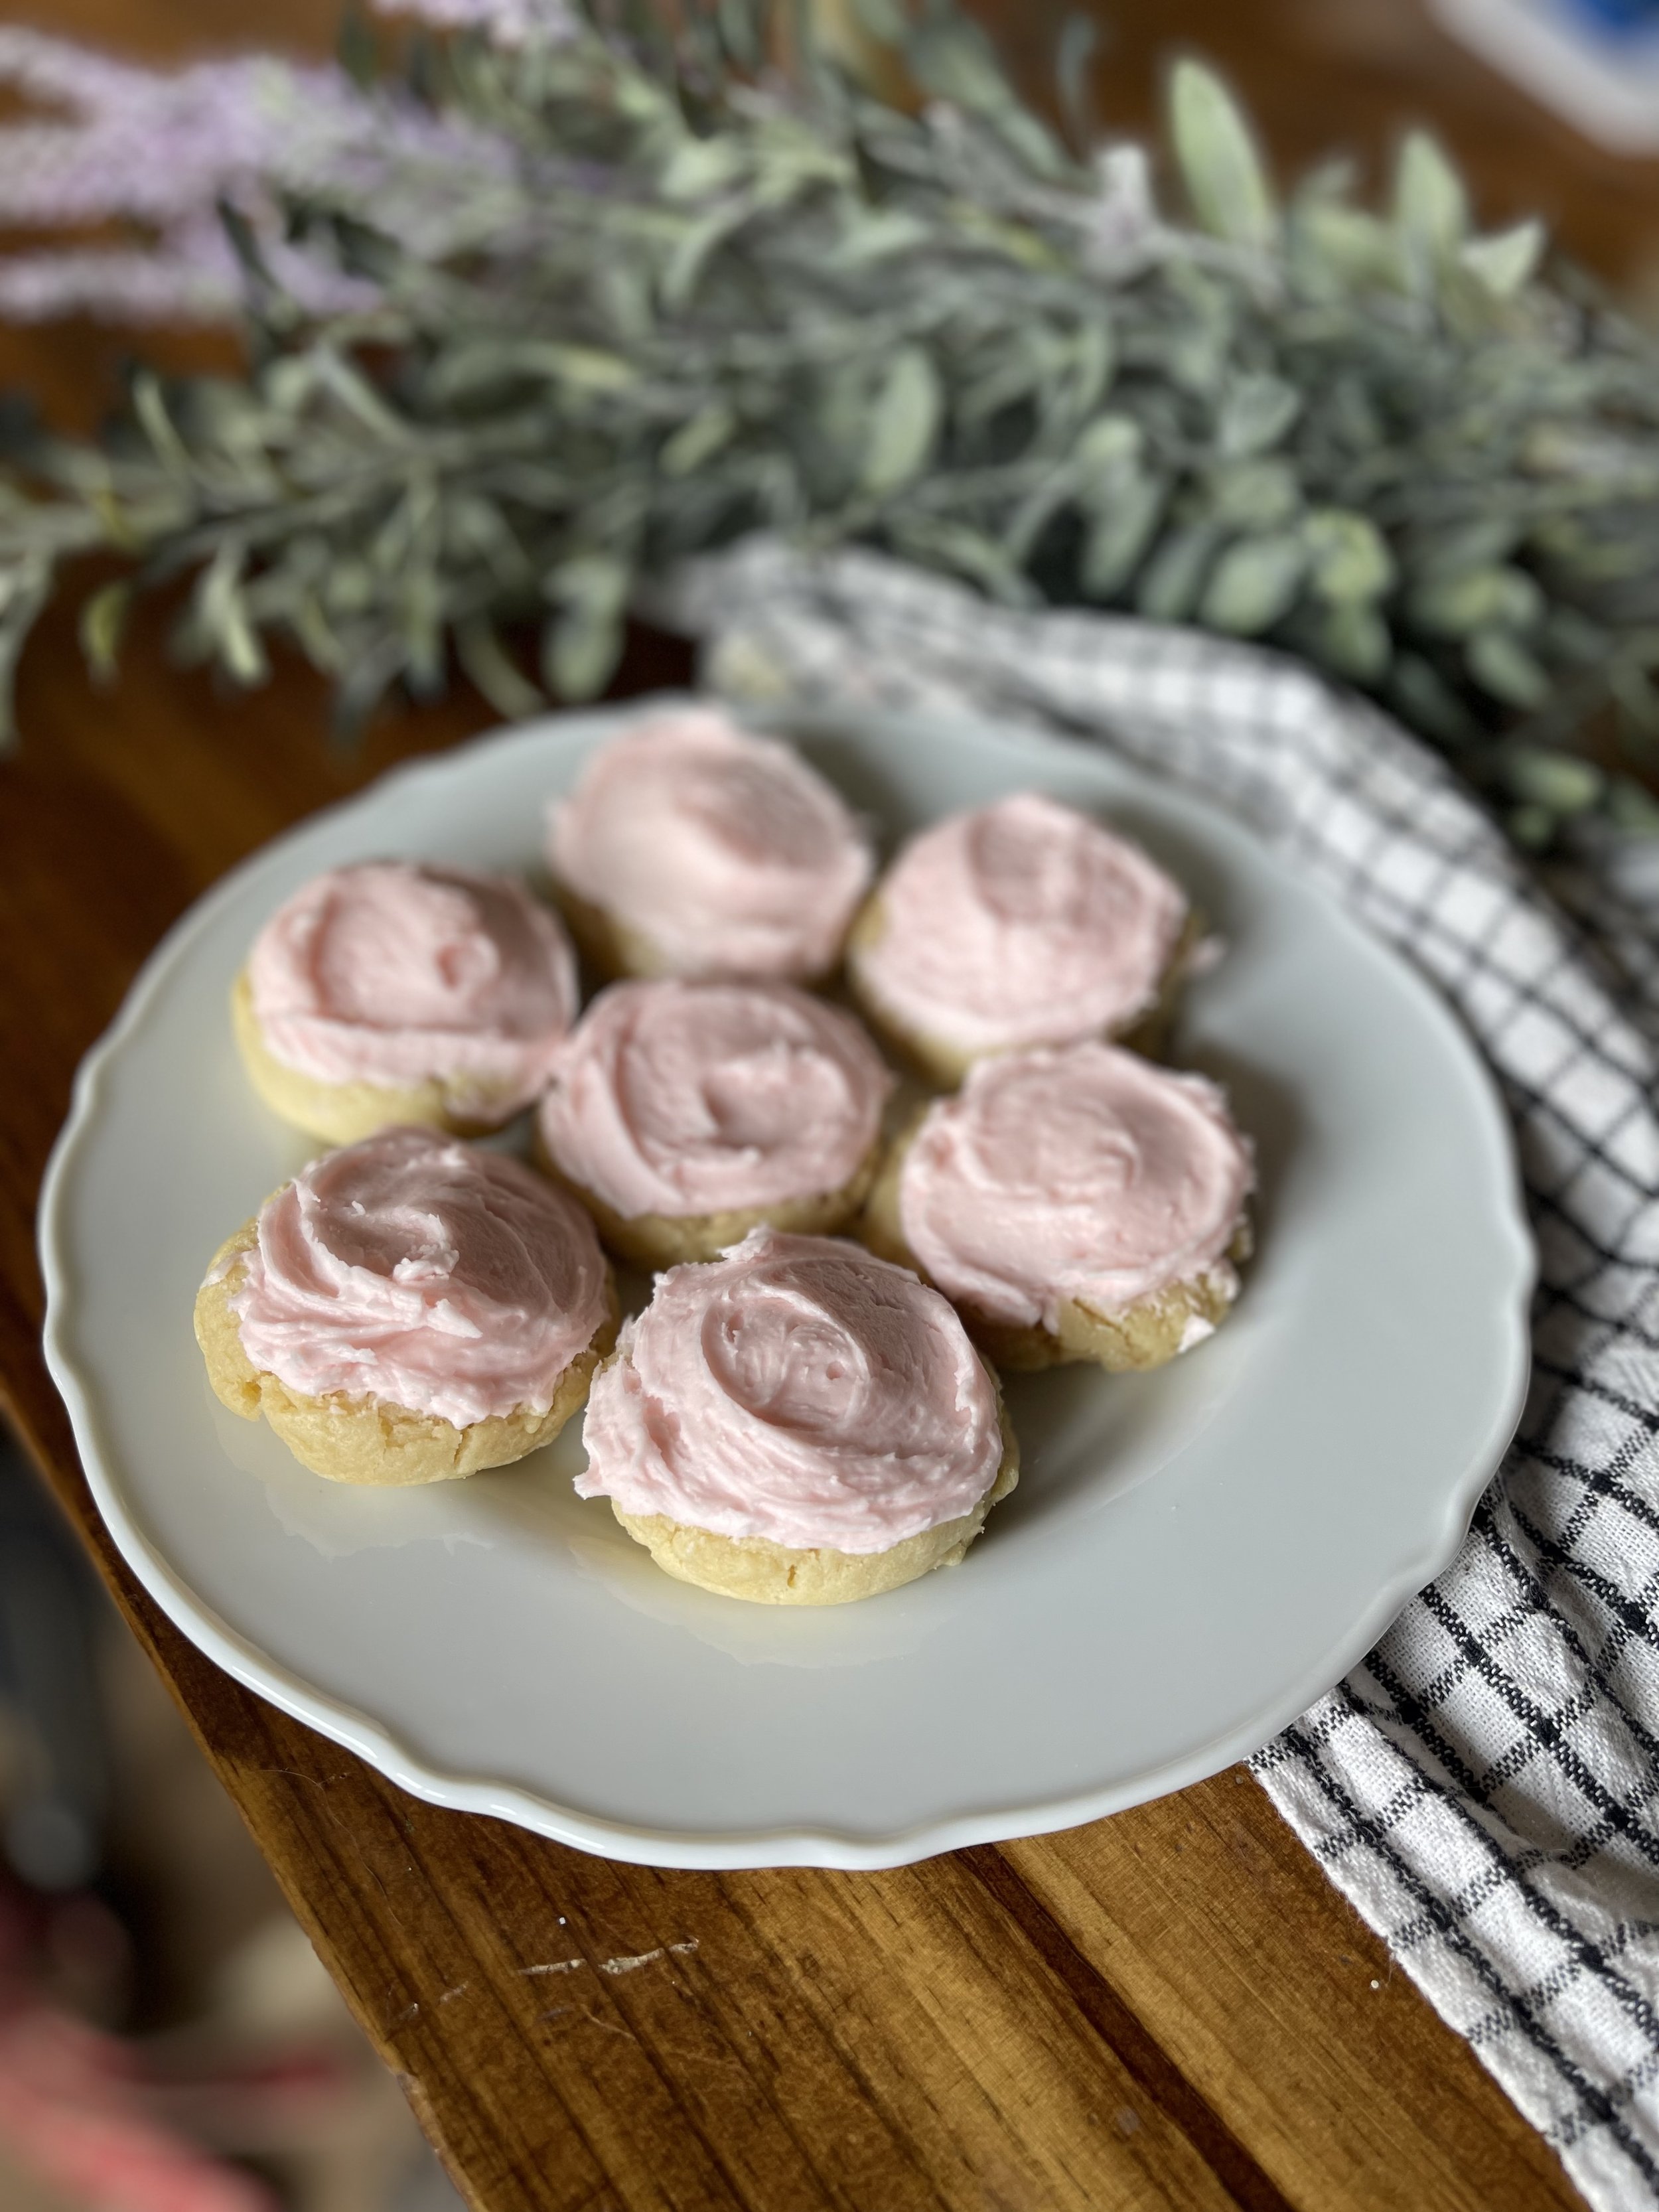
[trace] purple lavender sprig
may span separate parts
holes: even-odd
[[[219,216],[228,204],[242,217],[276,285],[307,315],[347,313],[373,305],[377,289],[331,257],[325,239],[299,248],[286,237],[286,206],[296,195],[316,196],[363,214],[410,252],[437,260],[453,249],[457,223],[472,220],[480,189],[510,178],[513,156],[495,135],[435,114],[387,88],[365,92],[342,70],[256,55],[159,70],[114,60],[24,28],[0,27],[0,83],[56,112],[0,126],[0,227],[79,236],[0,258],[0,317],[37,321],[81,311],[114,321],[217,322],[236,319],[246,304],[246,273]],[[430,9],[466,8],[471,0],[427,0]],[[508,27],[517,28],[523,7],[515,0]]]

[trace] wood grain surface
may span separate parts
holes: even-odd
[[[356,752],[330,748],[318,686],[293,666],[249,697],[167,665],[158,617],[139,625],[118,689],[94,691],[81,670],[70,605],[49,615],[22,671],[23,750],[0,763],[0,1384],[12,1415],[351,2002],[471,2203],[484,2212],[617,2208],[1093,2212],[1146,2207],[1527,2212],[1579,2203],[1553,2156],[1348,1909],[1242,1769],[1106,1823],[884,1874],[655,1872],[589,1859],[495,1821],[432,1808],[234,1685],[176,1633],[131,1581],[97,1521],[37,1348],[42,1304],[31,1225],[40,1178],[78,1062],[164,928],[225,868],[299,816],[363,784],[392,760],[455,741],[489,720],[474,696],[378,726]],[[1405,119],[1440,118],[1498,215],[1542,204],[1582,255],[1626,282],[1652,275],[1656,173],[1584,149],[1429,31],[1412,0],[1120,2],[1103,87],[1107,113],[1142,123],[1170,42],[1216,54],[1243,84],[1287,160],[1346,138],[1376,155]],[[332,0],[52,0],[51,27],[158,55],[257,37],[315,51],[326,42]],[[108,401],[125,338],[81,326],[0,336],[0,382],[29,386],[63,423],[86,425]],[[1033,66],[1059,9],[986,3],[1022,67]],[[621,689],[685,680],[684,649],[643,635],[630,651]],[[202,354],[200,341],[166,340],[175,359]]]

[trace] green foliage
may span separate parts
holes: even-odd
[[[180,648],[252,684],[280,635],[336,679],[347,726],[396,685],[419,696],[441,684],[451,649],[504,714],[597,691],[610,678],[635,582],[753,528],[885,546],[1011,603],[1097,603],[1279,643],[1376,694],[1460,762],[1529,842],[1592,807],[1647,828],[1654,809],[1572,750],[1599,708],[1638,750],[1659,737],[1659,355],[1570,271],[1543,280],[1537,225],[1479,236],[1457,173],[1428,137],[1407,139],[1386,212],[1361,206],[1345,172],[1327,168],[1281,202],[1227,89],[1192,62],[1172,75],[1169,130],[1191,221],[1158,212],[1136,149],[1068,149],[1012,89],[983,36],[941,1],[857,0],[862,31],[890,42],[924,99],[915,113],[886,104],[802,39],[797,9],[749,0],[681,7],[678,33],[622,36],[599,0],[575,37],[506,52],[468,36],[420,49],[419,93],[510,149],[509,164],[455,169],[440,259],[338,189],[319,187],[290,216],[380,288],[373,308],[308,321],[250,261],[253,366],[241,380],[134,380],[126,422],[99,448],[31,438],[0,487],[0,681],[64,556],[97,544],[129,556],[134,586],[190,574]],[[89,604],[82,630],[94,666],[112,665],[131,593],[123,583]],[[1084,112],[1079,41],[1062,51],[1067,113]]]
[[[1176,65],[1170,87],[1170,126],[1174,149],[1194,213],[1205,230],[1241,246],[1268,252],[1276,241],[1278,218],[1271,186],[1249,127],[1222,82],[1202,65],[1188,59]]]

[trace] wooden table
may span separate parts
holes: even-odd
[[[475,696],[378,727],[359,752],[330,750],[316,686],[289,667],[264,692],[233,699],[167,666],[155,622],[141,625],[118,690],[88,686],[66,606],[51,613],[24,665],[22,753],[0,763],[0,1382],[9,1409],[336,1976],[471,2203],[490,2212],[611,2208],[1099,2212],[1142,2206],[1531,2211],[1579,2203],[1551,2154],[1341,1900],[1242,1769],[1135,1812],[1055,1838],[967,1851],[896,1873],[665,1874],[587,1858],[495,1821],[430,1808],[233,1683],[179,1636],[131,1581],[95,1516],[37,1347],[42,1303],[31,1229],[39,1180],[77,1063],[166,925],[227,866],[301,814],[363,783],[394,758],[454,741],[489,719]],[[1408,0],[1261,0],[1253,8],[1119,0],[1115,112],[1133,123],[1150,97],[1154,30],[1208,48],[1232,67],[1291,156],[1345,134],[1376,149],[1404,112],[1441,113],[1502,214],[1538,198],[1560,215],[1578,251],[1626,277],[1648,266],[1655,174],[1594,155],[1427,33]],[[118,340],[81,328],[0,336],[0,379],[30,385],[66,423],[88,422],[108,398]],[[57,27],[159,52],[258,30],[226,0],[54,0]],[[684,680],[686,658],[667,641],[640,640],[625,670],[629,686]],[[332,0],[291,0],[280,21],[287,42],[322,45]],[[1037,9],[1007,5],[1023,59],[1037,52]],[[579,1954],[592,1964],[550,1984],[524,1968]],[[623,1977],[596,1963],[690,1942]]]

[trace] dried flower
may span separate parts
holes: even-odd
[[[338,68],[307,68],[270,56],[204,63],[167,73],[118,63],[27,29],[0,26],[0,84],[58,112],[52,118],[0,125],[0,227],[83,232],[91,226],[118,225],[118,242],[72,245],[0,258],[0,314],[32,320],[80,311],[125,320],[224,321],[240,315],[246,298],[246,270],[222,218],[226,204],[238,211],[277,286],[310,315],[361,310],[375,299],[375,287],[345,273],[315,239],[300,249],[283,236],[292,195],[319,189],[343,204],[368,210],[411,251],[441,257],[456,243],[444,216],[511,171],[512,155],[495,137],[440,118],[391,88],[370,95]]]
[[[377,13],[416,20],[432,27],[446,31],[469,30],[478,32],[496,46],[512,49],[540,43],[560,44],[580,34],[582,21],[563,0],[374,0]]]
[[[407,82],[238,63],[161,81],[0,37],[0,68],[68,103],[82,135],[78,204],[117,211],[110,149],[176,131],[186,152],[141,207],[168,269],[204,301],[222,276],[201,229],[210,198],[223,209],[258,344],[246,380],[134,386],[126,430],[97,450],[40,440],[21,453],[0,516],[0,665],[14,653],[64,552],[94,542],[131,552],[137,581],[192,572],[180,648],[255,682],[276,633],[336,677],[348,722],[396,684],[422,694],[441,682],[449,646],[505,714],[604,685],[635,587],[686,555],[765,527],[817,544],[856,538],[958,574],[1000,599],[1110,604],[1275,642],[1376,693],[1461,760],[1528,839],[1594,807],[1645,820],[1639,789],[1571,750],[1591,708],[1606,703],[1634,746],[1659,733],[1659,378],[1655,349],[1568,272],[1544,279],[1536,226],[1480,236],[1455,173],[1427,137],[1408,140],[1386,211],[1361,206],[1343,173],[1322,171],[1281,204],[1230,96],[1194,64],[1175,72],[1170,135],[1194,221],[1161,213],[1137,147],[1071,152],[1010,89],[981,34],[934,0],[913,21],[895,0],[860,0],[925,95],[918,114],[886,106],[808,45],[784,81],[768,0],[682,5],[672,33],[634,15],[623,38],[605,0],[418,0],[428,21],[470,27],[414,43]],[[60,219],[70,197],[61,148],[30,167],[15,129],[0,131],[0,220]],[[113,654],[129,586],[93,601],[85,633],[100,663]],[[53,281],[40,264],[0,265],[0,287],[46,303]],[[538,684],[502,641],[527,621],[540,629]],[[309,102],[301,141],[269,120]]]

